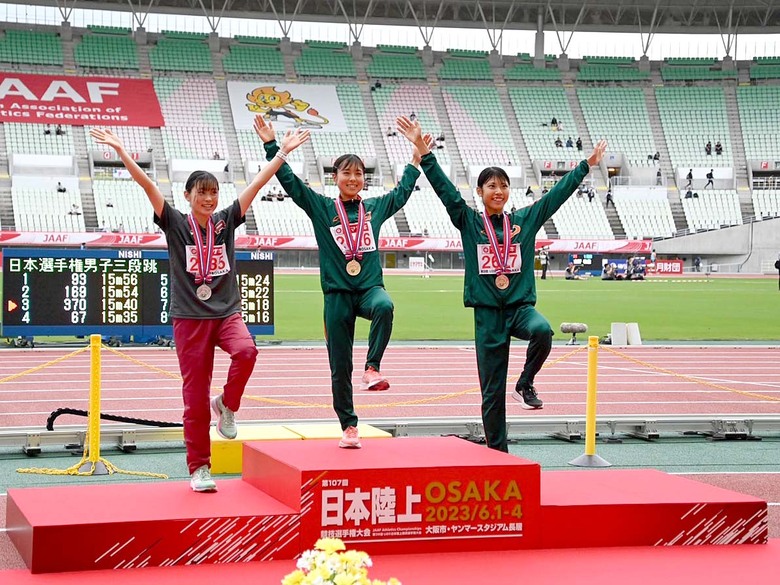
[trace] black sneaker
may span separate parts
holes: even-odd
[[[527,386],[523,387],[518,384],[512,394],[513,398],[519,402],[524,409],[541,409],[543,406],[543,401],[538,398],[535,388],[532,386]]]

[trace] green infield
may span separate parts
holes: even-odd
[[[559,330],[561,322],[582,322],[589,326],[589,335],[605,336],[609,332],[611,322],[638,322],[644,341],[777,341],[777,319],[780,298],[776,278],[705,278],[655,279],[636,282],[608,282],[595,278],[579,281],[567,281],[558,277],[544,281],[537,280],[538,308],[552,324],[558,342],[567,338]],[[385,275],[386,286],[395,304],[393,341],[468,341],[473,339],[473,311],[462,305],[462,275],[423,277],[417,275]],[[317,274],[276,274],[275,279],[275,335],[260,339],[282,341],[319,341],[323,340],[322,295]],[[367,339],[369,322],[358,319],[356,339]]]
[[[537,307],[552,324],[558,340],[566,338],[558,331],[561,322],[581,322],[589,325],[589,334],[601,336],[608,334],[612,322],[638,322],[643,340],[706,341],[777,341],[777,319],[780,297],[776,280],[755,278],[661,279],[625,282],[605,281],[595,278],[579,281],[569,281],[557,278],[537,281]],[[427,279],[409,275],[385,275],[386,286],[395,304],[393,340],[473,340],[473,311],[462,305],[462,276],[435,276]],[[275,279],[275,338],[282,340],[322,340],[322,296],[317,275],[277,275]],[[356,339],[366,339],[368,330],[368,321],[358,320]]]

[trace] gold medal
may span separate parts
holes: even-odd
[[[206,301],[211,298],[212,294],[211,288],[205,284],[201,284],[196,290],[196,294],[199,299],[203,301]]]
[[[501,290],[504,290],[508,288],[510,282],[508,276],[501,274],[496,277],[495,282],[496,287]]]
[[[358,261],[353,259],[349,261],[346,265],[346,269],[347,273],[351,276],[357,276],[361,271],[361,265]]]

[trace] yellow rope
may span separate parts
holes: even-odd
[[[109,475],[116,473],[138,476],[164,479],[168,479],[168,475],[149,472],[143,472],[124,470],[117,467],[104,458],[99,458],[94,461],[90,461],[88,450],[89,440],[85,436],[84,451],[81,460],[77,463],[65,469],[43,468],[20,468],[16,471],[20,473],[51,475],[90,476],[95,474],[95,470],[98,462],[103,463]],[[80,471],[81,467],[89,462],[91,466],[89,471]]]
[[[77,350],[45,363],[15,374],[10,375],[4,378],[0,378],[0,384],[5,383],[36,372],[71,358],[90,349],[88,345],[85,347]]]
[[[625,354],[615,349],[608,346],[600,346],[600,348],[626,360],[658,372],[686,381],[712,388],[763,400],[780,402],[780,397],[776,397],[740,390],[694,377],[678,373],[668,369],[660,367]]]
[[[33,474],[54,475],[89,476],[95,475],[98,462],[105,466],[107,474],[120,473],[130,475],[164,479],[168,479],[168,475],[155,473],[124,470],[117,467],[104,458],[99,456],[99,446],[100,424],[99,415],[94,418],[94,429],[89,426],[86,434],[84,451],[81,460],[76,464],[65,469],[41,468],[19,468],[16,472]],[[88,350],[93,350],[92,346],[87,346],[48,362],[0,380],[1,383],[38,371],[63,361]],[[91,384],[100,385],[99,371],[100,353],[93,353],[91,357],[93,361],[90,365]],[[90,456],[89,449],[90,430],[98,441],[96,452]],[[99,393],[96,399],[98,405],[91,405],[91,409],[99,410]],[[89,471],[80,471],[88,462],[90,466]],[[93,388],[90,388],[90,401],[92,401]],[[95,347],[109,348],[100,344]],[[97,369],[97,381],[94,373]]]

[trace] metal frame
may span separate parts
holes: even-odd
[[[780,433],[780,415],[743,414],[739,415],[674,415],[670,416],[632,415],[602,416],[597,419],[597,433],[603,438],[622,435],[651,440],[660,439],[662,433],[693,434],[707,436],[713,439],[760,439],[762,433]],[[450,417],[446,418],[384,419],[365,419],[361,422],[384,430],[396,437],[450,435],[457,435],[472,440],[484,440],[484,430],[480,419],[468,417]],[[49,432],[38,427],[20,427],[0,431],[0,447],[16,447],[29,455],[37,455],[46,447],[60,447],[67,449],[83,448],[86,436],[86,425],[69,425]],[[509,417],[508,421],[510,438],[522,438],[523,434],[545,434],[568,441],[580,440],[585,432],[585,417],[534,416],[530,417]],[[182,428],[152,428],[136,426],[109,425],[101,429],[101,444],[112,444],[124,451],[133,451],[141,444],[183,442]],[[276,426],[285,425],[333,423],[332,419],[312,420],[258,421],[241,421],[245,425]]]

